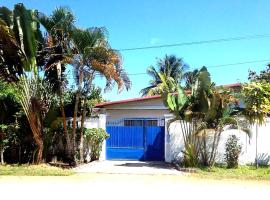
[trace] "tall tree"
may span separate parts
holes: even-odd
[[[152,79],[150,82],[150,86],[146,87],[139,92],[144,96],[149,95],[153,95],[157,94],[158,90],[154,90],[162,81],[159,76],[159,73],[163,73],[166,77],[170,77],[174,79],[176,83],[181,83],[185,76],[185,73],[188,68],[188,66],[184,63],[182,59],[177,57],[173,55],[164,55],[166,56],[162,59],[157,60],[157,65],[156,67],[152,66],[148,67],[147,72],[148,75],[152,77]]]
[[[46,38],[47,50],[42,56],[46,57],[44,64],[45,74],[45,80],[49,81],[52,85],[52,89],[54,94],[58,95],[59,99],[61,115],[62,115],[63,131],[65,136],[67,147],[67,156],[71,158],[74,154],[74,150],[72,148],[70,137],[68,133],[66,116],[64,108],[64,100],[63,96],[67,83],[67,81],[65,73],[66,65],[71,62],[73,56],[72,47],[71,34],[74,29],[75,17],[69,9],[65,7],[61,7],[54,10],[52,14],[49,17],[39,12],[39,20],[41,24],[45,27],[48,33]]]
[[[17,87],[18,98],[26,115],[30,125],[37,148],[37,155],[36,162],[39,163],[42,161],[43,149],[43,142],[42,133],[43,135],[42,119],[48,110],[49,104],[49,99],[46,92],[42,89],[48,88],[48,85],[43,85],[43,83],[39,77],[38,68],[37,54],[43,43],[42,40],[41,33],[37,19],[37,10],[27,10],[23,4],[15,4],[13,11],[3,7],[0,8],[0,31],[1,29],[0,39],[1,43],[0,48],[1,55],[0,68],[1,76],[4,80],[9,82],[14,81]]]
[[[258,167],[258,155],[257,148],[258,130],[258,126],[260,126],[265,123],[265,119],[270,113],[270,83],[265,81],[266,80],[260,80],[258,81],[251,81],[250,83],[244,84],[242,88],[242,92],[244,103],[245,108],[243,109],[243,113],[244,115],[251,125],[256,125],[256,158],[255,163],[256,161],[256,167]]]
[[[249,74],[248,79],[251,81],[260,81],[265,80],[266,82],[270,82],[270,64],[268,64],[266,69],[261,71],[258,75],[255,71],[249,71]]]
[[[87,103],[87,99],[89,94],[92,90],[93,81],[97,75],[105,77],[106,81],[106,86],[105,90],[110,89],[116,82],[119,92],[124,87],[129,90],[131,83],[125,71],[122,67],[120,54],[111,48],[107,40],[106,30],[103,28],[90,28],[85,30],[81,29],[75,29],[72,36],[74,44],[77,50],[77,54],[74,59],[74,65],[75,77],[77,77],[77,90],[75,106],[73,120],[73,126],[72,135],[75,144],[75,136],[77,125],[77,121],[78,105],[81,98],[82,98],[83,110],[81,117],[81,127],[83,127],[85,119]],[[81,143],[80,147],[82,147],[83,141],[83,128],[80,132]],[[80,156],[81,162],[82,162],[83,157],[82,153]]]

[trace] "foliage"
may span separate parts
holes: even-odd
[[[99,159],[102,148],[103,141],[109,137],[109,134],[106,133],[106,131],[100,128],[94,128],[90,129],[86,129],[84,135],[87,145],[89,145],[91,149],[91,160],[95,160]]]
[[[78,55],[74,57],[73,63],[75,67],[75,71],[78,82],[81,82],[86,79],[91,82],[93,79],[95,74],[99,74],[106,78],[106,89],[110,89],[113,85],[114,81],[118,85],[118,89],[121,90],[125,86],[128,90],[130,87],[130,81],[125,71],[122,67],[121,58],[120,54],[114,50],[110,47],[107,41],[106,32],[107,32],[105,28],[90,28],[86,29],[74,29],[72,36],[73,41]]]
[[[0,150],[1,164],[3,165],[5,162],[4,157],[4,153],[5,151],[13,141],[17,139],[17,135],[16,135],[19,128],[19,126],[17,122],[13,123],[11,123],[7,125],[5,124],[0,124]]]
[[[243,111],[243,113],[250,123],[253,124],[257,123],[261,125],[262,124],[263,124],[265,119],[270,112],[270,83],[263,80],[261,81],[253,81],[247,84],[243,84],[242,90],[242,94],[245,106],[245,108]]]
[[[228,168],[237,168],[238,166],[238,159],[241,152],[242,147],[239,143],[239,139],[234,135],[230,135],[225,145],[225,159]]]
[[[42,136],[42,117],[46,108],[42,106],[48,102],[39,101],[40,97],[34,96],[41,93],[37,90],[33,90],[42,83],[38,76],[37,53],[41,43],[41,33],[37,19],[37,10],[27,10],[23,4],[16,4],[13,10],[11,11],[4,7],[0,8],[1,25],[6,31],[4,35],[0,35],[1,40],[5,40],[14,45],[15,49],[14,55],[8,54],[2,54],[5,55],[2,59],[1,67],[8,65],[6,69],[3,69],[1,75],[7,81],[11,80],[4,76],[6,75],[6,71],[13,70],[12,65],[16,70],[16,77],[11,77],[15,82],[17,88],[18,94],[17,96],[27,117],[38,149],[37,158],[37,163],[41,162],[42,158],[43,145]],[[6,46],[3,46],[3,52],[9,52],[9,49],[5,49]],[[13,57],[20,61],[19,63],[15,62],[17,60],[13,60]],[[7,65],[11,62],[14,64]],[[18,69],[16,65],[20,65]]]
[[[148,67],[147,72],[147,73],[152,79],[150,82],[150,86],[147,87],[141,90],[140,92],[143,96],[150,95],[162,94],[162,90],[158,89],[162,84],[165,81],[161,79],[160,73],[161,74],[163,74],[163,79],[169,79],[174,80],[175,84],[181,83],[181,82],[185,77],[185,72],[188,68],[188,67],[183,61],[183,60],[173,55],[165,55],[164,59],[159,59],[157,62],[157,67],[152,66]]]
[[[66,73],[67,64],[71,64],[72,59],[74,55],[74,50],[73,45],[71,39],[72,32],[75,28],[75,17],[71,11],[71,10],[65,7],[59,7],[53,11],[51,15],[47,16],[43,13],[39,13],[38,18],[39,22],[44,26],[47,32],[45,39],[46,43],[46,49],[42,56],[46,58],[43,63],[43,67],[45,71],[45,80],[50,82],[52,87],[52,92],[58,96],[59,101],[57,101],[59,105],[60,109],[63,131],[65,137],[65,141],[67,152],[67,156],[70,160],[75,154],[75,147],[74,149],[75,141],[75,133],[74,133],[71,141],[68,131],[65,109],[65,93],[64,91],[67,87],[68,82],[67,78]]]
[[[74,109],[72,130],[73,144],[75,147],[75,135],[78,109],[80,100],[82,99],[81,126],[84,126],[85,119],[88,105],[89,105],[87,100],[89,95],[93,92],[94,96],[96,92],[93,83],[94,80],[97,74],[98,75],[105,77],[106,81],[105,91],[111,89],[114,84],[116,83],[118,87],[118,91],[121,91],[124,87],[128,90],[130,87],[131,83],[125,71],[122,67],[121,57],[119,53],[110,47],[107,41],[106,28],[95,28],[81,29],[75,28],[72,33],[72,39],[75,47],[76,55],[73,59],[74,73],[76,80],[77,86],[77,90],[75,104]],[[83,162],[83,131],[81,128],[80,137],[80,162]]]
[[[253,71],[249,71],[249,74],[248,79],[251,81],[261,81],[263,80],[269,83],[270,81],[270,64],[268,64],[266,69],[260,72],[260,74],[257,74],[257,73]]]
[[[204,179],[212,179],[221,180],[226,179],[226,180],[230,179],[243,180],[252,180],[269,181],[270,179],[270,168],[268,167],[260,167],[257,169],[253,166],[240,166],[237,168],[228,169],[227,166],[215,166],[211,168],[207,168],[209,167],[199,169],[197,173],[190,174],[192,178],[193,177]]]
[[[237,103],[236,99],[231,95],[230,91],[223,88],[217,88],[211,81],[210,75],[206,68],[202,67],[197,73],[196,77],[191,87],[191,93],[186,92],[178,83],[176,86],[174,80],[164,79],[162,73],[160,76],[162,83],[160,87],[163,97],[164,103],[175,116],[175,119],[171,120],[171,122],[179,120],[182,128],[182,132],[184,140],[184,165],[193,167],[199,164],[199,163],[206,166],[213,166],[216,158],[221,132],[228,128],[237,128],[236,112],[235,108]],[[176,88],[173,93],[166,88]],[[174,86],[167,87],[172,84]]]
[[[198,69],[194,69],[196,70],[186,72],[184,75],[185,87],[186,90],[190,90],[192,89],[192,85],[194,85],[196,80],[197,80],[197,78],[199,74],[199,70]]]

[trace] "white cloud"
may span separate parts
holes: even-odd
[[[153,45],[160,43],[160,39],[155,37],[153,37],[152,39],[151,37],[150,44]]]

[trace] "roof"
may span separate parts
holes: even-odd
[[[241,83],[235,83],[233,84],[221,85],[226,88],[230,88],[241,87]]]
[[[115,101],[101,103],[96,105],[95,108],[103,108],[107,106],[121,104],[125,103],[138,102],[147,100],[156,99],[162,98],[161,97],[161,95],[156,95],[152,96],[149,96],[134,98],[127,99]],[[242,85],[239,83],[233,83],[235,84],[221,85],[226,88],[232,88],[239,87]]]
[[[106,102],[98,104],[94,107],[98,108],[101,108],[106,106],[120,104],[125,103],[136,102],[148,100],[154,99],[158,99],[161,98],[161,95],[157,95],[153,96],[148,96],[136,98],[127,99],[123,100],[116,101]]]

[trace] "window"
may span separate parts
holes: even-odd
[[[124,122],[124,126],[158,126],[158,120],[152,120],[136,119],[125,119]]]

